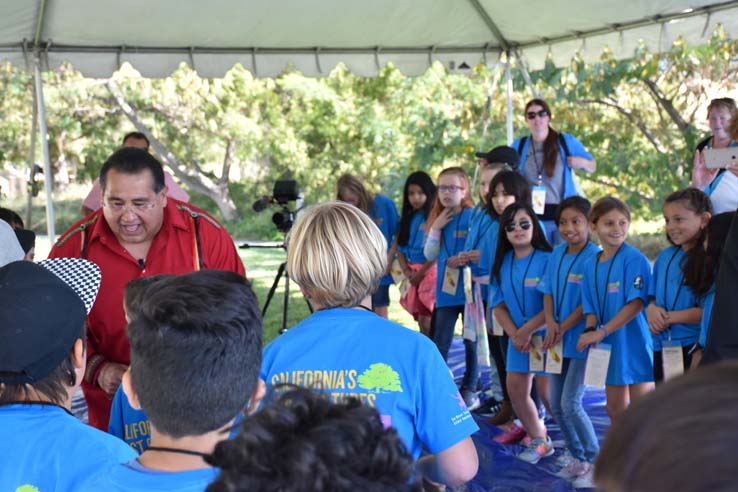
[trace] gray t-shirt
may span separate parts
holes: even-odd
[[[549,177],[544,168],[544,161],[543,142],[536,142],[531,139],[527,151],[524,164],[524,175],[532,187],[541,184],[545,187],[546,191],[545,204],[557,204],[561,202],[561,198],[563,194],[563,167],[560,153],[557,151],[557,157],[553,175]],[[539,183],[539,175],[542,179]]]

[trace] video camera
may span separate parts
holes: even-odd
[[[279,231],[286,233],[290,230],[293,224],[295,215],[295,211],[290,209],[288,205],[290,201],[297,201],[300,197],[299,187],[296,180],[279,180],[274,183],[272,196],[264,196],[255,201],[251,208],[258,213],[273,205],[281,206],[280,210],[276,211],[272,216],[272,221]]]

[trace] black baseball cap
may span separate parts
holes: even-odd
[[[517,151],[511,147],[507,146],[498,146],[485,153],[475,153],[475,157],[484,159],[489,163],[501,163],[508,164],[511,168],[516,169],[520,166],[520,157]]]
[[[44,378],[54,371],[69,354],[76,339],[80,337],[87,315],[91,309],[99,289],[101,276],[99,267],[90,261],[71,258],[43,260],[38,264],[27,261],[11,262],[0,269],[0,361],[0,383],[13,384],[34,383]]]

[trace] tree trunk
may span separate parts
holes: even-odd
[[[111,78],[108,82],[108,88],[115,101],[137,130],[145,135],[149,140],[154,153],[166,165],[173,171],[174,175],[192,190],[209,197],[216,203],[226,222],[240,219],[235,204],[230,196],[228,185],[229,179],[227,174],[223,174],[216,183],[196,166],[187,166],[181,161],[160,141],[154,136],[144,122],[140,118],[136,109],[127,103],[123,94],[115,82]],[[223,169],[224,173],[229,172],[233,141],[228,141]]]

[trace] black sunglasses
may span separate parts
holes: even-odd
[[[512,232],[518,227],[523,230],[527,230],[531,228],[531,222],[527,220],[522,220],[518,223],[512,222],[507,223],[504,228],[506,232]]]
[[[537,116],[542,118],[548,116],[549,116],[549,112],[547,110],[543,109],[536,112],[537,111],[530,111],[526,113],[526,118],[529,120],[533,120]]]

